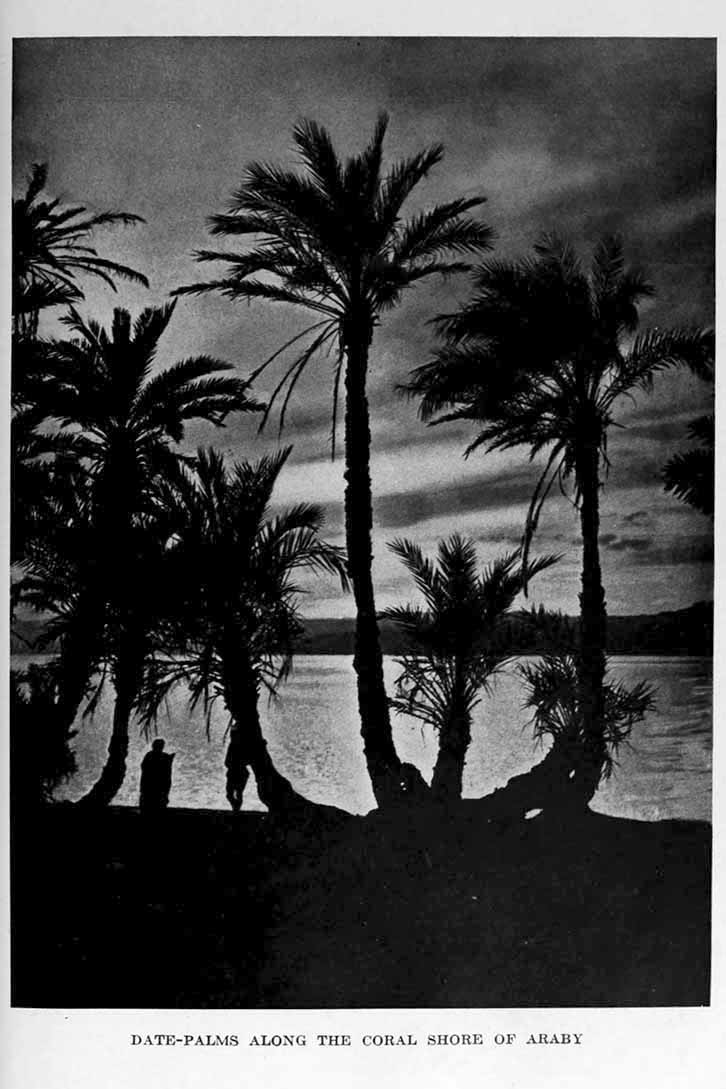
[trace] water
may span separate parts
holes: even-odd
[[[633,731],[630,745],[621,751],[617,774],[598,791],[593,807],[608,814],[651,820],[674,817],[711,820],[711,659],[676,657],[627,657],[611,659],[612,676],[630,682],[645,679],[657,689],[657,709]],[[263,725],[271,754],[280,771],[309,799],[364,814],[374,806],[360,739],[352,661],[348,656],[299,656],[294,672],[275,704],[261,703]],[[515,675],[501,675],[491,696],[484,696],[474,713],[473,736],[465,771],[464,795],[476,798],[505,783],[510,776],[527,770],[544,752],[533,744],[522,703],[523,691]],[[200,714],[190,715],[184,692],[178,689],[159,718],[158,733],[166,739],[168,751],[176,751],[172,806],[226,808],[223,765],[226,717],[221,705],[214,716],[208,741]],[[105,759],[113,694],[109,690],[103,698],[93,721],[79,722],[75,748],[79,771],[57,796],[77,799],[95,780]],[[394,716],[395,743],[401,758],[417,765],[428,778],[436,756],[436,737],[412,719]],[[117,798],[118,804],[137,805],[140,761],[149,744],[133,726],[126,780]],[[244,808],[261,809],[252,778],[245,794]],[[385,673],[390,692],[397,672],[394,659],[385,659]],[[12,663],[19,669],[31,659],[20,656]]]

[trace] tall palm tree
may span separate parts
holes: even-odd
[[[132,268],[99,256],[95,247],[89,244],[89,239],[94,230],[105,225],[143,223],[141,216],[120,212],[89,214],[84,206],[61,207],[58,199],[41,199],[47,180],[47,164],[35,164],[25,194],[12,202],[13,308],[14,334],[19,337],[36,337],[39,311],[46,308],[78,302],[84,295],[76,277],[88,275],[101,279],[115,291],[115,277],[149,286],[146,277]]]
[[[198,451],[194,474],[182,475],[168,491],[167,502],[172,511],[169,577],[175,588],[175,600],[168,614],[167,641],[175,653],[156,658],[147,673],[143,703],[145,721],[150,724],[170,689],[181,682],[190,686],[192,707],[202,703],[208,721],[214,702],[221,698],[255,775],[261,801],[272,810],[285,810],[304,801],[274,766],[262,732],[258,704],[263,689],[273,696],[290,671],[295,638],[302,632],[298,612],[301,590],[294,578],[301,571],[333,572],[345,588],[348,580],[342,551],[319,538],[324,516],[319,506],[302,503],[274,516],[268,511],[273,489],[291,450],[290,446],[256,463],[238,462],[227,468],[221,455],[210,449]]]
[[[75,716],[81,683],[87,683],[99,656],[108,662],[117,695],[107,762],[97,783],[83,801],[92,804],[108,804],[119,789],[125,773],[129,720],[140,688],[154,617],[154,573],[162,565],[166,531],[157,525],[164,512],[158,501],[162,482],[179,474],[180,454],[172,448],[183,439],[186,421],[199,418],[221,426],[230,411],[255,411],[261,407],[248,397],[248,383],[227,374],[232,366],[206,356],[186,359],[151,375],[158,343],[169,323],[175,304],[144,310],[133,324],[128,311],[116,309],[110,333],[94,322],[86,323],[74,309],[65,320],[76,335],[72,340],[52,344],[53,369],[44,387],[42,409],[60,425],[62,435],[69,435],[84,478],[75,515],[69,515],[64,532],[37,543],[25,562],[37,594],[44,579],[50,588],[59,564],[64,565],[65,591],[58,590],[58,614],[67,655],[62,657],[61,682],[67,681],[60,702],[62,716]],[[86,547],[70,558],[62,554],[63,542],[74,527],[82,532]]]
[[[698,329],[650,330],[632,339],[638,324],[638,303],[654,293],[643,274],[625,264],[620,240],[606,237],[596,246],[589,271],[585,270],[571,247],[553,236],[539,241],[532,259],[484,264],[477,273],[475,297],[456,313],[437,320],[445,342],[433,361],[414,370],[407,392],[421,398],[421,414],[425,419],[474,421],[481,429],[466,451],[508,449],[522,445],[529,447],[531,459],[546,451],[546,462],[533,493],[524,534],[524,558],[544,503],[554,483],[572,483],[582,535],[581,628],[578,661],[578,703],[583,719],[582,759],[572,782],[578,798],[587,803],[596,789],[607,755],[603,724],[606,611],[599,552],[600,494],[608,464],[607,437],[620,398],[638,389],[649,390],[658,370],[687,363],[697,374],[708,369],[713,351],[713,335]]]
[[[341,162],[325,129],[312,121],[303,121],[294,128],[294,140],[305,170],[296,172],[257,162],[248,167],[226,213],[211,217],[211,233],[231,238],[258,236],[244,253],[200,251],[199,261],[226,262],[226,272],[215,281],[182,287],[176,293],[219,292],[233,299],[261,299],[303,308],[317,316],[315,323],[286,343],[255,373],[259,373],[285,351],[294,349],[292,362],[277,385],[267,411],[285,391],[280,416],[281,428],[291,394],[309,361],[324,350],[334,352],[333,409],[333,457],[340,381],[345,389],[345,503],[346,545],[357,614],[354,661],[365,755],[376,799],[381,805],[398,794],[400,765],[393,742],[384,683],[372,577],[372,505],[370,471],[370,432],[366,382],[372,337],[383,313],[399,303],[405,289],[434,274],[446,275],[469,269],[462,256],[490,249],[492,232],[467,214],[485,199],[477,196],[449,201],[405,220],[400,217],[404,201],[442,158],[443,148],[437,144],[383,171],[382,164],[387,117],[380,115],[371,141],[362,153]]]
[[[471,738],[471,715],[481,697],[510,657],[502,648],[503,620],[526,581],[556,561],[557,557],[543,557],[529,564],[526,571],[521,563],[519,549],[500,558],[478,572],[475,542],[455,534],[439,544],[437,564],[426,558],[419,547],[407,539],[395,540],[389,547],[402,561],[424,598],[425,608],[408,605],[386,609],[381,616],[396,623],[409,646],[399,665],[403,668],[396,682],[397,694],[390,704],[399,712],[411,715],[432,726],[439,734],[439,748],[431,785],[434,797],[447,803],[461,798],[464,767]]]

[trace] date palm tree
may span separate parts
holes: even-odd
[[[503,621],[525,582],[557,561],[555,556],[541,557],[523,569],[519,549],[501,557],[478,572],[475,542],[455,534],[439,544],[437,563],[425,558],[420,548],[407,539],[393,541],[389,546],[411,574],[424,599],[425,607],[408,605],[386,609],[381,617],[394,622],[404,635],[408,649],[398,663],[402,670],[396,682],[397,696],[390,702],[396,711],[413,716],[433,727],[439,737],[439,747],[431,785],[434,798],[447,803],[461,798],[464,767],[471,738],[471,717],[483,691],[487,691],[497,673],[505,666],[510,657],[503,648]]]
[[[61,531],[35,543],[27,559],[28,589],[39,601],[45,585],[50,599],[55,595],[62,642],[60,711],[68,728],[99,658],[108,663],[116,694],[108,758],[99,780],[82,801],[89,804],[109,804],[124,780],[129,722],[141,685],[154,619],[155,573],[162,563],[166,531],[157,524],[163,515],[158,492],[164,480],[178,476],[180,455],[173,447],[182,440],[187,420],[204,420],[221,426],[231,411],[255,411],[261,407],[248,397],[248,383],[228,374],[232,366],[207,356],[187,359],[151,374],[158,344],[171,319],[175,305],[145,309],[133,324],[128,311],[116,309],[110,333],[72,309],[65,321],[77,336],[52,345],[52,371],[44,386],[42,409],[60,425],[60,434],[67,437],[82,474],[74,510],[68,514]],[[85,542],[70,556],[62,545],[74,530]]]
[[[272,762],[262,731],[258,703],[263,690],[272,696],[290,672],[295,639],[302,633],[298,611],[302,590],[295,580],[300,571],[327,572],[337,575],[345,589],[348,580],[342,551],[319,537],[324,517],[320,507],[304,502],[273,516],[268,510],[274,487],[292,449],[288,447],[255,463],[243,461],[226,467],[222,456],[211,448],[198,451],[194,474],[184,473],[167,492],[167,504],[171,512],[172,544],[168,551],[169,577],[176,590],[174,602],[167,616],[167,645],[175,649],[173,655],[158,656],[147,671],[143,701],[144,720],[150,725],[171,688],[181,683],[189,684],[191,707],[202,704],[207,720],[216,701],[221,699],[230,717],[231,733],[237,734],[254,773],[260,799],[270,810],[287,810],[305,803]]]
[[[146,277],[133,269],[98,255],[96,248],[90,244],[90,237],[97,228],[108,225],[124,225],[145,222],[140,216],[122,212],[106,212],[91,215],[84,206],[61,207],[58,199],[42,199],[47,180],[48,164],[35,164],[25,194],[12,202],[13,326],[15,335],[22,338],[34,338],[37,334],[39,310],[77,302],[84,297],[77,277],[89,275],[101,279],[115,291],[117,278],[149,286]]]
[[[531,458],[546,453],[545,465],[535,486],[526,521],[523,546],[524,560],[544,503],[554,483],[571,484],[580,519],[582,550],[580,649],[577,658],[579,708],[583,723],[581,757],[572,784],[580,800],[587,803],[596,790],[607,755],[604,727],[604,700],[606,608],[599,553],[600,493],[608,467],[607,438],[621,397],[651,388],[655,375],[666,367],[688,364],[697,374],[708,370],[713,351],[713,334],[698,329],[650,330],[636,336],[639,303],[654,292],[642,273],[626,265],[620,240],[608,236],[596,246],[589,270],[585,270],[571,247],[555,237],[545,237],[535,247],[534,257],[512,262],[488,262],[477,271],[475,296],[456,313],[437,319],[444,343],[432,361],[416,369],[406,391],[420,398],[421,417],[436,422],[465,419],[474,422],[480,430],[465,452],[529,447]]]
[[[104,226],[145,222],[139,216],[120,212],[88,213],[84,206],[62,207],[58,199],[44,198],[43,193],[47,179],[47,165],[35,164],[26,192],[12,202],[12,390],[13,418],[11,437],[12,461],[12,534],[13,558],[21,556],[33,524],[41,518],[58,468],[49,462],[51,438],[38,429],[47,415],[41,406],[46,383],[52,371],[52,345],[38,336],[39,311],[80,302],[83,297],[83,279],[88,276],[99,278],[115,291],[117,279],[148,285],[147,278],[135,270],[99,255],[91,240],[94,231]]]
[[[405,289],[435,274],[447,275],[470,268],[462,257],[490,249],[492,232],[467,214],[484,202],[480,196],[455,199],[403,220],[402,207],[413,190],[442,159],[443,148],[437,144],[383,171],[383,145],[388,117],[380,115],[371,141],[362,153],[341,162],[325,129],[312,121],[303,121],[294,128],[294,141],[303,161],[302,173],[256,162],[248,167],[226,213],[211,217],[211,233],[233,239],[257,237],[243,253],[202,250],[197,259],[226,264],[220,279],[176,289],[179,294],[218,292],[233,299],[274,301],[312,312],[318,320],[284,345],[255,372],[259,374],[286,350],[294,354],[275,390],[267,410],[281,397],[280,427],[295,386],[310,360],[332,351],[334,357],[332,451],[334,456],[339,386],[342,379],[345,391],[345,524],[349,569],[357,610],[354,662],[364,749],[374,792],[379,805],[399,794],[400,764],[393,743],[384,681],[372,577],[372,505],[370,471],[370,432],[366,382],[374,331],[384,313],[398,304]]]

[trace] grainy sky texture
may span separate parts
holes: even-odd
[[[628,258],[646,267],[658,295],[642,309],[642,325],[713,324],[714,298],[715,43],[704,39],[364,39],[20,39],[15,47],[14,187],[21,191],[33,161],[49,162],[49,193],[97,210],[120,209],[143,215],[147,225],[98,233],[99,250],[148,274],[152,290],[122,286],[118,295],[89,283],[84,311],[105,321],[118,303],[134,311],[163,301],[175,286],[206,278],[213,266],[196,266],[191,253],[210,244],[204,217],[225,208],[247,162],[261,160],[295,166],[291,129],[301,116],[327,125],[342,155],[366,144],[380,109],[392,116],[386,146],[389,162],[441,140],[447,149],[443,162],[414,194],[409,211],[458,196],[485,194],[482,216],[497,232],[496,256],[522,256],[544,230],[566,235],[585,257],[602,232],[622,233]],[[483,563],[517,543],[537,470],[522,452],[461,457],[472,430],[463,425],[426,428],[394,389],[412,367],[427,360],[434,340],[427,320],[467,297],[469,283],[462,277],[409,292],[399,310],[385,317],[374,341],[370,379],[375,507],[375,578],[380,607],[414,596],[385,542],[399,535],[413,536],[428,551],[454,529],[475,537]],[[670,454],[688,446],[687,422],[710,404],[711,391],[686,373],[660,377],[653,395],[623,402],[610,447],[612,465],[603,496],[602,547],[608,606],[612,613],[659,611],[712,596],[712,523],[663,492],[659,473]],[[181,299],[159,357],[161,363],[203,352],[226,358],[247,374],[307,321],[271,303],[245,304],[209,297]],[[321,358],[298,387],[282,440],[294,443],[294,455],[279,487],[279,502],[312,499],[326,504],[329,536],[342,540],[342,463],[330,463],[331,359]],[[534,550],[564,552],[562,562],[531,586],[532,599],[574,613],[579,585],[578,523],[573,507],[559,495],[545,509]],[[253,418],[239,418],[222,430],[191,428],[190,443],[214,442],[233,456],[254,457],[278,443],[276,426],[260,438]],[[324,579],[312,586],[304,611],[313,617],[352,614],[353,604]],[[256,392],[270,393],[274,372]]]

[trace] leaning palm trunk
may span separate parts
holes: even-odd
[[[55,708],[55,715],[59,731],[65,734],[70,732],[89,688],[89,684],[94,670],[93,655],[84,640],[81,645],[71,642],[62,647],[58,663],[59,670],[58,699]]]
[[[120,645],[113,678],[116,695],[111,731],[106,762],[97,781],[77,804],[90,807],[110,806],[123,784],[126,772],[129,741],[129,725],[142,684],[145,653],[145,645],[142,634],[134,630],[125,633]]]
[[[107,759],[99,778],[90,790],[76,803],[85,807],[104,807],[112,803],[123,783],[125,778],[129,739],[129,725],[134,699],[125,694],[117,696],[114,710],[112,731],[107,752]]]
[[[575,788],[572,771],[580,756],[578,743],[575,750],[567,740],[558,738],[544,758],[527,772],[512,777],[504,786],[481,798],[466,803],[475,808],[481,819],[506,822],[520,820],[533,810],[546,810],[549,814],[570,813],[579,798],[579,788]]]
[[[354,329],[347,351],[345,434],[345,519],[348,562],[356,609],[354,668],[357,676],[358,701],[365,757],[374,795],[380,808],[393,801],[400,793],[400,762],[394,746],[383,672],[383,665],[372,578],[372,499],[370,473],[370,431],[368,405],[365,388],[370,332]]]
[[[74,623],[61,638],[58,662],[58,697],[54,711],[59,734],[70,735],[77,716],[87,694],[98,663],[97,657],[103,624],[103,618],[98,606],[100,597],[95,586],[89,590],[75,615]]]
[[[598,787],[606,754],[604,731],[604,682],[606,670],[605,642],[606,638],[606,609],[599,554],[599,453],[596,441],[584,444],[579,454],[579,478],[581,482],[581,500],[580,513],[583,548],[580,605],[581,616],[578,667],[578,700],[582,717],[582,751],[580,764],[575,777],[580,799],[587,806]]]
[[[312,804],[294,790],[291,784],[276,768],[268,751],[261,726],[258,707],[259,693],[257,681],[248,663],[241,661],[238,649],[235,657],[227,657],[225,665],[224,689],[226,706],[243,737],[245,751],[256,780],[258,795],[262,803],[272,812],[283,812]]]
[[[129,725],[135,700],[136,693],[132,685],[119,683],[114,709],[111,735],[107,752],[106,762],[98,779],[92,787],[76,804],[86,807],[104,807],[111,804],[124,782],[126,771],[129,741]]]

